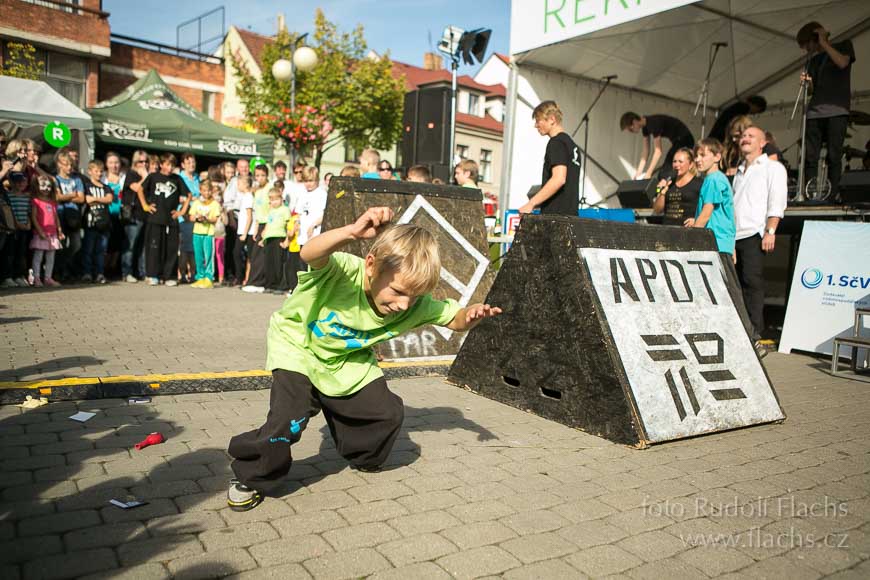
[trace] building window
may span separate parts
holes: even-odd
[[[464,159],[468,159],[469,150],[469,146],[460,144],[456,144],[456,154],[459,158]]]
[[[51,87],[78,107],[85,107],[87,73],[87,62],[83,59],[69,54],[47,51],[37,46],[34,55],[36,62],[43,62],[42,79]],[[3,42],[3,61],[10,61],[10,56],[8,46]]]
[[[480,99],[479,95],[469,93],[468,104],[468,114],[476,116],[481,116],[479,113],[479,107]]]
[[[69,6],[60,5],[56,3],[43,0],[22,0],[25,2],[40,6],[71,13],[81,14],[81,11]],[[81,0],[65,0],[66,3],[71,4],[81,5]]]
[[[344,145],[344,159],[345,163],[358,163],[359,152],[345,140]]]
[[[205,114],[210,118],[214,119],[215,115],[215,93],[203,90],[202,93],[202,102],[201,111]]]
[[[492,169],[492,151],[490,150],[481,149],[479,168],[479,178],[481,182],[490,183],[492,182],[491,167]]]

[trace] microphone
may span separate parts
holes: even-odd
[[[610,75],[602,77],[601,76],[601,80],[612,80],[618,78],[618,75]]]
[[[663,190],[668,188],[671,184],[674,178],[670,177],[666,180],[666,185],[662,186],[656,188],[656,193],[658,194],[662,193]]]
[[[725,42],[714,42],[713,45],[715,47],[727,47],[729,43]]]

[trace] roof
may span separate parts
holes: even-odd
[[[495,56],[499,59],[506,64],[510,65],[510,58],[506,55],[505,55],[498,53],[494,53]]]
[[[259,66],[262,70],[262,57],[265,47],[274,41],[274,37],[265,36],[251,31],[242,29],[237,27],[236,29],[240,37]]]
[[[483,117],[480,117],[464,113],[458,112],[456,114],[456,121],[458,125],[463,125],[492,132],[500,134],[503,134],[504,130],[503,124],[487,114]]]
[[[451,72],[445,69],[431,70],[393,60],[393,73],[395,77],[405,76],[406,91],[412,91],[420,86],[442,82],[451,83]],[[506,91],[504,86],[500,84],[487,85],[476,82],[473,78],[467,75],[457,76],[457,83],[460,87],[482,92],[487,96],[506,97]]]
[[[13,121],[22,126],[30,126],[38,124],[46,124],[50,121],[59,121],[72,128],[89,129],[93,127],[91,116],[76,106],[44,82],[17,78],[8,76],[0,76],[0,118]]]

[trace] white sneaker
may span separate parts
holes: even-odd
[[[19,278],[14,279],[14,283],[19,287],[29,287],[29,285],[27,281],[23,277],[19,277]]]
[[[95,279],[95,283],[100,284],[106,284],[107,280],[103,274],[98,274]]]
[[[159,279],[155,277],[150,277],[146,279],[149,286],[157,286],[159,283]]]
[[[130,274],[128,274],[124,279],[125,282],[130,283],[138,283],[139,280],[134,276]]]
[[[178,286],[178,284],[177,280],[166,280],[164,284],[168,287],[174,287]]]
[[[247,285],[249,286],[245,286],[241,289],[243,292],[252,293],[264,293],[265,289],[264,287],[260,286],[255,286]]]

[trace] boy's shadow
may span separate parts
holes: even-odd
[[[392,451],[380,471],[383,472],[396,470],[411,465],[421,458],[423,448],[410,437],[414,433],[459,430],[469,431],[477,434],[477,441],[486,441],[498,439],[497,435],[477,423],[466,418],[460,410],[454,407],[414,407],[405,405],[405,415],[402,427]],[[285,483],[280,489],[271,495],[275,497],[283,497],[294,493],[303,487],[317,483],[325,478],[350,468],[350,465],[338,452],[328,426],[324,423],[319,430],[321,438],[319,449],[316,454],[294,461]]]

